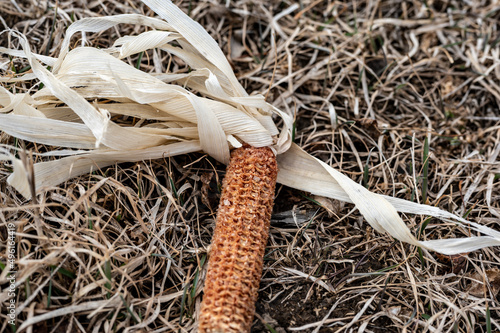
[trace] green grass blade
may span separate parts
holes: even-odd
[[[51,303],[52,289],[52,282],[53,280],[54,279],[50,278],[47,297],[47,308],[50,308]],[[50,271],[51,273],[51,277],[53,274],[54,268],[52,267],[51,267]]]
[[[141,64],[144,53],[144,51],[143,51],[139,53],[136,65],[136,68],[139,69]]]
[[[182,324],[183,318],[185,313],[186,299],[188,292],[187,292],[189,288],[187,282],[184,288],[182,297],[181,302],[181,306],[179,319],[179,323]]]
[[[429,157],[429,146],[428,137],[426,137],[424,141],[424,145],[423,158],[424,162],[423,169],[422,195],[424,205],[427,201],[428,185],[428,177]]]
[[[491,321],[491,314],[490,309],[488,303],[486,306],[486,325],[487,333],[491,333],[492,332]]]
[[[200,263],[199,267],[197,267],[191,290],[190,297],[191,295],[191,299],[193,299],[195,298],[196,290],[199,278],[200,273],[200,269],[202,268],[204,264],[206,259],[206,255],[203,255],[200,261]]]
[[[110,293],[111,289],[111,263],[109,259],[106,262],[105,260],[104,269],[104,273],[107,280],[106,284],[105,282],[105,287],[107,290],[107,298],[109,299],[111,295]]]
[[[127,310],[131,317],[136,323],[140,323],[140,320],[136,317],[131,309],[125,300],[124,298],[120,293],[120,297],[122,301],[124,306]]]

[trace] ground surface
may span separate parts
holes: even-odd
[[[500,85],[500,6],[489,1],[299,1],[296,10],[287,12],[295,1],[237,1],[182,1],[180,7],[203,25],[218,42],[247,91],[264,94],[270,103],[296,116],[295,142],[313,155],[325,161],[374,192],[435,205],[500,231]],[[213,230],[224,166],[199,153],[169,159],[121,164],[69,181],[40,195],[36,207],[5,184],[11,168],[0,163],[0,260],[5,263],[6,223],[17,222],[19,273],[24,282],[18,288],[17,304],[25,306],[17,322],[59,309],[66,313],[34,325],[31,332],[119,331],[142,322],[135,331],[192,332],[202,296],[203,266]],[[499,248],[491,248],[452,258],[418,250],[372,230],[352,205],[318,197],[279,185],[253,332],[466,332],[500,331]],[[131,13],[154,14],[137,0],[105,1],[58,1],[57,11],[53,1],[4,1],[0,3],[1,25],[25,32],[36,53],[55,55],[70,21],[86,17]],[[468,236],[460,227],[423,216],[402,215],[416,236],[427,221],[421,238],[432,239]],[[118,36],[140,33],[135,27],[125,25],[86,37],[93,46],[109,46]],[[107,299],[119,293],[121,300],[112,311],[101,309],[73,311],[70,306]],[[157,182],[165,185],[175,195],[176,203],[169,203]],[[34,225],[39,222],[50,242],[38,241]],[[140,70],[152,71],[147,55],[141,58]],[[19,144],[15,139],[0,132],[1,143]],[[26,142],[26,148],[45,152],[48,148]],[[488,289],[477,286],[486,274],[490,282]],[[2,320],[0,331],[10,331],[6,320]],[[4,292],[7,284],[5,271],[0,280]],[[152,232],[144,233],[142,223],[151,227]],[[0,46],[9,45],[3,33]],[[137,65],[137,56],[126,60]]]

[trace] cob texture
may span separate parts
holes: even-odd
[[[249,332],[253,319],[263,264],[263,258],[268,236],[278,169],[274,154],[269,147],[256,148],[246,145],[233,151],[224,181],[210,253],[199,322],[199,333],[216,333]]]

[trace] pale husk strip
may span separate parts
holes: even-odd
[[[221,161],[228,162],[229,142],[236,146],[239,142],[235,138],[256,146],[272,146],[277,153],[280,165],[279,182],[308,192],[354,203],[373,228],[380,232],[385,232],[402,241],[428,249],[448,254],[472,251],[483,247],[500,245],[500,232],[470,222],[471,229],[488,236],[459,239],[420,241],[415,238],[398,215],[397,211],[428,215],[462,222],[466,221],[451,213],[432,207],[374,194],[340,173],[291,144],[291,131],[293,120],[285,113],[267,104],[261,96],[248,96],[234,75],[224,55],[215,42],[198,23],[194,22],[169,1],[143,0],[168,22],[136,15],[121,15],[113,17],[85,19],[77,22],[68,28],[60,55],[55,61],[33,55],[24,36],[19,36],[25,57],[29,60],[35,75],[47,86],[30,97],[15,99],[7,94],[3,95],[2,103],[15,104],[20,113],[33,111],[23,106],[34,107],[42,114],[32,114],[33,122],[49,116],[47,124],[61,126],[68,125],[67,132],[76,127],[86,140],[80,144],[89,149],[86,153],[68,153],[68,157],[35,165],[36,190],[49,188],[75,176],[118,162],[158,158],[202,150]],[[160,48],[180,57],[195,71],[189,74],[160,74],[156,76],[142,72],[112,56],[123,57],[149,48]],[[144,24],[161,31],[148,32],[134,37],[129,36],[119,39],[111,49],[78,48],[68,52],[70,37],[77,31],[101,31],[120,23]],[[15,170],[8,181],[26,197],[30,197],[23,165],[12,155],[4,150],[2,159],[11,159]],[[110,113],[128,115],[144,119],[165,121],[148,128],[121,127],[110,120]],[[54,135],[45,137],[32,126],[27,130],[15,132],[12,125],[8,128],[1,122],[0,126],[28,140],[58,143]],[[271,110],[284,120],[284,126],[279,134],[270,115]],[[57,145],[77,148],[74,137],[64,135]],[[104,98],[112,101],[107,111],[107,103],[90,104],[86,98]],[[165,82],[175,82],[196,90],[209,99],[192,94],[189,90]],[[53,75],[40,64],[39,60],[54,63]],[[3,115],[5,122],[16,119],[15,113]],[[88,145],[100,143],[109,148],[91,149]],[[165,43],[174,39],[180,44],[182,49]],[[64,105],[59,116],[55,110],[62,101]],[[28,74],[22,78],[29,79],[33,76]],[[121,103],[128,106],[120,110]],[[9,54],[19,54],[8,49]]]
[[[56,78],[53,74],[46,70],[32,55],[28,44],[24,36],[20,36],[19,40],[27,56],[33,71],[44,84],[49,89],[53,95],[62,101],[78,114],[83,121],[92,132],[96,139],[95,146],[98,147],[102,143],[107,146],[114,149],[137,149],[149,147],[164,143],[163,139],[152,136],[138,135],[127,130],[109,121],[109,114],[104,110],[97,110],[85,99]]]
[[[221,147],[225,141],[224,130],[228,134],[241,135],[241,139],[255,146],[264,146],[273,144],[271,135],[256,121],[240,110],[225,104],[210,100],[200,103],[200,98],[196,96],[179,86],[164,83],[148,74],[135,69],[102,51],[89,48],[81,48],[70,52],[61,67],[58,75],[64,83],[70,86],[86,83],[88,84],[77,91],[84,95],[102,98],[119,99],[124,97],[142,104],[150,104],[161,110],[165,111],[169,114],[197,124],[201,134],[205,135],[207,139],[201,140],[204,150],[221,161],[227,162],[228,156],[228,150],[214,150],[214,147]],[[243,132],[241,127],[236,127],[238,123],[247,129]],[[219,145],[214,144],[215,138],[219,138]],[[210,142],[205,148],[202,142]],[[198,119],[204,119],[200,126]],[[217,130],[219,122],[222,127]],[[193,113],[193,105],[197,113]]]
[[[66,30],[66,34],[61,47],[61,52],[57,60],[53,65],[55,73],[64,59],[69,49],[71,38],[76,32],[98,32],[106,30],[119,24],[132,24],[143,25],[160,30],[171,30],[170,24],[160,19],[152,18],[137,14],[122,14],[124,15],[119,15],[96,18],[85,18],[74,23]]]
[[[35,182],[36,188],[39,190],[47,189],[77,176],[88,173],[113,164],[124,162],[131,162],[164,158],[172,156],[200,151],[201,147],[199,141],[188,141],[169,144],[170,145],[152,147],[143,149],[122,151],[108,150],[96,150],[88,153],[65,157],[61,159],[34,164]],[[14,186],[16,180],[9,178],[8,182]]]
[[[68,147],[73,148],[92,149],[95,145],[95,138],[90,130],[85,125],[77,123],[71,123],[63,121],[43,118],[37,118],[35,122],[33,117],[23,115],[7,114],[0,114],[0,126],[1,130],[13,136],[21,139],[49,145]]]
[[[469,222],[455,215],[430,206],[411,203],[404,200],[376,195],[326,164],[304,152],[301,148],[294,144],[287,152],[278,156],[280,172],[278,176],[278,182],[296,188],[311,192],[314,194],[354,203],[373,228],[382,233],[386,232],[398,240],[417,246],[449,255],[472,251],[489,246],[500,246],[500,233],[492,229]],[[423,241],[416,240],[397,213],[394,203],[396,203],[400,211],[409,213],[430,215],[442,218],[454,219],[469,224],[475,230],[489,236]]]
[[[215,41],[203,28],[200,24],[194,21],[170,1],[148,0],[142,0],[145,4],[161,17],[167,21],[174,28],[193,46],[209,61],[225,74],[226,78],[230,81],[235,96],[246,96],[248,95],[236,78],[225,56]]]
[[[119,50],[119,54],[118,58],[122,59],[131,55],[135,54],[158,47],[166,46],[170,42],[183,36],[176,33],[165,31],[160,31],[154,30],[142,33],[137,36],[125,36],[120,38],[116,40],[113,46]]]
[[[0,113],[6,113],[12,111],[13,114],[30,116],[35,117],[44,117],[44,114],[32,106],[27,103],[33,103],[33,99],[27,94],[20,93],[18,94],[13,94],[4,88],[0,86],[0,105],[3,105],[3,108],[0,108]]]
[[[0,146],[0,161],[11,161],[14,172],[8,177],[8,182],[20,193],[26,198],[31,198],[30,184],[29,186],[27,171],[24,166],[20,159],[17,158],[6,149]]]
[[[1,47],[0,48],[0,53],[7,54],[13,56],[13,57],[26,58],[27,56],[25,52],[21,50],[17,50]],[[57,59],[52,57],[40,55],[33,52],[33,56],[38,60],[49,66],[54,66],[54,63],[55,65]],[[1,82],[15,82],[14,78],[3,77],[0,81]],[[36,74],[25,74],[26,77],[27,75],[29,80],[30,79],[36,78]]]

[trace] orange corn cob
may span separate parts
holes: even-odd
[[[226,175],[223,181],[223,188],[210,253],[199,322],[199,333],[240,333],[249,332],[252,324],[262,271],[264,252],[268,237],[277,173],[277,162],[270,148],[256,148],[246,145],[233,151]]]

